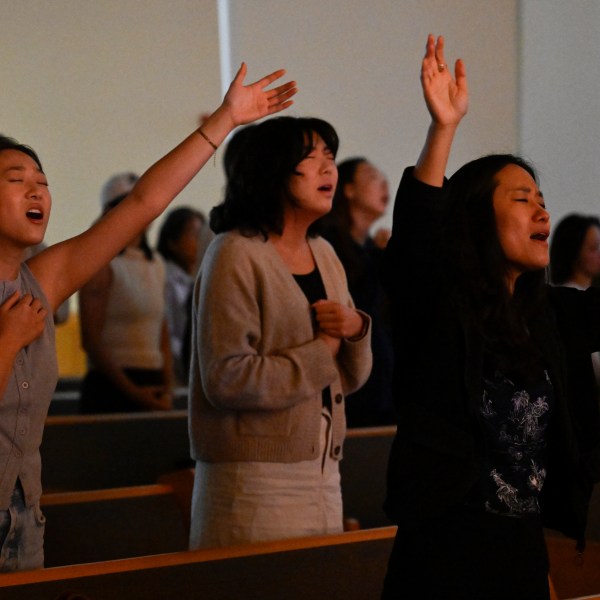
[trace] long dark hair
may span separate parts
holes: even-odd
[[[361,270],[361,257],[356,247],[356,243],[351,234],[352,218],[348,200],[345,194],[345,186],[354,182],[356,171],[361,164],[368,163],[367,159],[363,157],[352,157],[338,163],[338,181],[333,200],[332,210],[315,224],[315,229],[333,245],[346,271],[351,290],[358,281],[353,281]]]
[[[600,219],[595,217],[572,213],[563,218],[555,228],[550,249],[550,272],[552,283],[556,285],[561,285],[565,283],[572,277],[575,265],[580,253],[584,239],[590,227],[600,227]]]
[[[224,166],[227,179],[224,201],[210,211],[210,227],[216,233],[237,229],[249,236],[260,234],[267,238],[269,233],[282,233],[285,201],[294,201],[288,196],[289,180],[299,162],[312,152],[314,135],[319,135],[335,157],[339,143],[337,134],[330,124],[320,119],[312,118],[278,117],[239,130],[231,140],[225,153]]]
[[[36,152],[29,146],[20,143],[13,138],[5,136],[0,134],[0,152],[4,150],[15,150],[23,153],[30,157],[37,165],[42,173],[44,172],[41,162]]]
[[[445,230],[446,246],[449,250],[449,283],[456,293],[455,297],[487,344],[498,355],[509,360],[508,370],[516,365],[526,371],[531,370],[538,353],[531,346],[528,323],[537,313],[545,293],[546,271],[542,270],[526,272],[518,276],[512,296],[506,284],[509,265],[499,240],[493,204],[493,195],[498,183],[497,174],[508,165],[515,165],[527,171],[537,183],[538,179],[534,168],[522,158],[511,154],[496,154],[482,157],[466,164],[453,175],[449,182],[450,207]]]

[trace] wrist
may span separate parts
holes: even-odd
[[[360,324],[355,335],[350,336],[346,338],[349,341],[358,341],[363,338],[366,334],[368,330],[369,326],[369,321],[367,317],[359,312],[356,312],[356,314],[360,320]]]
[[[203,125],[203,129],[207,126],[213,126],[223,131],[223,139],[238,125],[230,106],[223,102],[205,122]]]

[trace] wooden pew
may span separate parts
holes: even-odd
[[[591,540],[600,542],[600,484],[596,484],[594,488],[589,507],[588,521],[586,531],[586,537]]]
[[[189,449],[186,411],[172,411],[165,413],[151,413],[87,416],[48,416],[41,450],[43,463],[42,480],[45,491],[88,490],[153,484],[163,475],[194,464],[189,457]],[[394,427],[349,429],[344,449],[344,458],[340,465],[345,515],[358,520],[360,527],[365,528],[385,526],[390,524],[381,507],[385,493],[385,476],[389,451],[395,431]]]
[[[102,561],[186,550],[188,546],[189,514],[185,514],[173,486],[166,484],[100,490],[44,494],[41,500],[42,511],[46,517],[45,544],[45,563],[47,567]]]
[[[167,554],[155,556],[2,575],[0,579],[0,597],[10,600],[52,600],[67,590],[84,595],[92,600],[113,600],[119,598],[131,600],[197,599],[224,600],[234,598],[269,600],[329,600],[340,598],[347,600],[369,600],[379,598],[395,531],[393,527],[328,536],[304,538],[217,549]]]
[[[166,412],[100,415],[52,416],[47,418],[41,449],[42,461],[42,482],[45,492],[87,490],[150,484],[154,484],[161,475],[190,465],[187,425],[187,410],[174,410]]]
[[[550,563],[550,576],[560,599],[595,595],[600,596],[600,543],[590,541],[582,555],[577,554],[574,541],[549,531],[546,535],[546,541]]]
[[[80,392],[79,388],[80,380],[75,380],[71,385],[64,385],[58,384],[51,401],[48,414],[52,416],[59,415],[76,415],[81,413],[80,402]],[[174,389],[173,408],[177,410],[185,410],[187,407],[187,388],[183,387]]]
[[[384,513],[382,507],[386,490],[386,476],[389,453],[396,430],[394,426],[349,429],[344,445],[344,457],[340,464],[342,495],[345,519],[352,518],[356,519],[361,528],[370,528],[386,526],[392,524]]]

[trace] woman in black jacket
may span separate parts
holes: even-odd
[[[600,474],[599,444],[600,430],[590,353],[600,348],[600,291],[551,288],[545,282],[550,221],[533,167],[514,155],[492,155],[467,163],[446,182],[444,175],[453,137],[469,106],[465,64],[457,60],[454,80],[445,63],[443,38],[429,36],[421,76],[426,103],[432,119],[425,144],[416,166],[406,170],[396,198],[392,239],[387,247],[384,280],[392,299],[395,359],[395,400],[398,411],[398,432],[390,457],[386,511],[399,527],[382,597],[387,598],[549,599],[547,556],[542,527],[555,528],[583,543],[588,501],[594,482]]]

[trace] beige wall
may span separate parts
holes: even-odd
[[[595,0],[370,0],[51,0],[3,0],[0,45],[0,130],[33,145],[40,152],[50,179],[56,205],[46,239],[52,243],[83,230],[98,213],[98,192],[105,178],[121,168],[141,171],[194,128],[199,114],[215,107],[221,96],[217,4],[229,8],[232,70],[244,59],[250,64],[250,78],[284,65],[301,87],[291,114],[320,116],[333,122],[341,137],[340,159],[355,154],[366,154],[386,172],[395,187],[403,166],[415,160],[428,123],[417,78],[427,32],[445,33],[451,61],[460,55],[467,63],[472,98],[471,111],[456,142],[450,170],[472,157],[495,151],[524,151],[541,167],[543,187],[555,218],[572,208],[598,212],[596,191],[600,96],[600,57],[595,41],[600,23],[600,3]],[[220,160],[216,169],[210,163],[176,203],[193,202],[206,211],[221,197],[223,179]]]
[[[33,146],[40,154],[50,181],[54,204],[46,241],[52,243],[78,233],[89,225],[99,212],[99,191],[104,181],[115,171],[126,170],[142,171],[194,129],[200,114],[216,107],[220,99],[219,54],[216,3],[208,0],[3,0],[0,42],[0,131]],[[192,185],[178,202],[206,203],[221,192],[221,173],[210,166]]]
[[[520,147],[523,153],[532,158],[540,172],[543,191],[555,225],[567,212],[576,211],[600,215],[599,177],[600,173],[600,48],[598,41],[600,26],[600,2],[596,0],[579,0],[575,2],[560,0],[527,0],[522,3],[522,16],[521,107]]]
[[[284,65],[301,86],[292,114],[318,116],[332,121],[341,138],[340,158],[362,153],[370,158],[388,174],[393,187],[397,185],[403,167],[414,162],[422,145],[428,122],[419,84],[420,65],[428,32],[445,34],[449,63],[460,57],[466,61],[473,98],[472,108],[457,140],[450,168],[454,168],[472,157],[495,151],[515,150],[517,139],[518,24],[516,0],[373,0],[369,2],[340,0],[305,0],[294,2],[275,0],[229,0],[232,24],[232,60],[234,64],[243,58],[251,64],[274,68]]]

